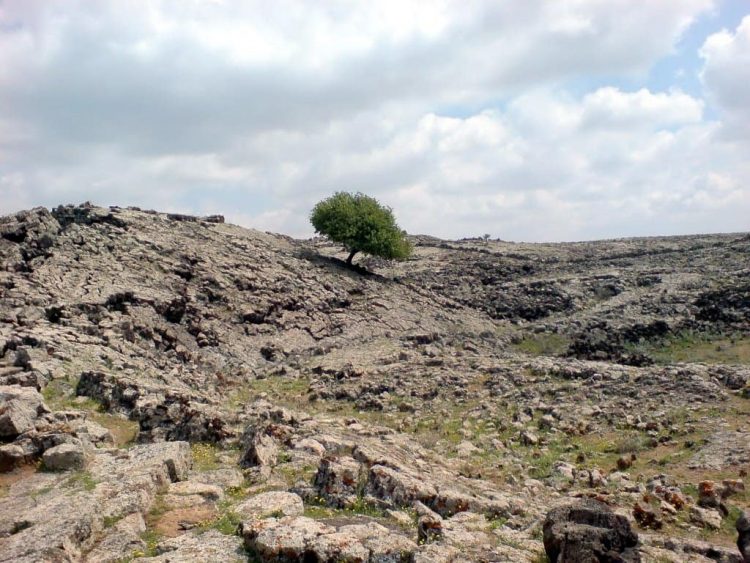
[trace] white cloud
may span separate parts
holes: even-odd
[[[679,91],[653,94],[645,88],[633,93],[624,93],[615,88],[609,87],[599,89],[584,98],[582,120],[595,127],[606,128],[644,126],[651,129],[668,126],[676,126],[698,122],[702,119],[703,102]]]
[[[725,130],[728,135],[743,137],[750,142],[750,16],[746,16],[734,32],[724,30],[707,38],[700,51],[705,63],[701,77],[710,95],[724,113]]]
[[[665,0],[634,5],[632,0],[531,0],[519,3],[400,0],[361,2],[154,0],[136,10],[124,2],[5,0],[0,6],[0,213],[24,207],[86,200],[198,213],[218,212],[246,225],[300,235],[311,233],[306,214],[317,200],[335,190],[362,190],[388,202],[409,231],[456,237],[488,232],[509,239],[539,240],[747,228],[740,211],[748,202],[748,170],[741,145],[727,135],[729,121],[748,124],[745,90],[750,81],[745,75],[750,18],[739,29],[710,36],[702,50],[704,84],[726,115],[721,124],[707,120],[705,100],[675,89],[657,93],[646,88],[598,87],[574,96],[568,82],[618,76],[639,83],[655,62],[674,51],[677,40],[694,19],[714,7],[710,0]]]

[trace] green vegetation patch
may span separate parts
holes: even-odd
[[[302,377],[292,377],[285,375],[274,375],[263,378],[251,380],[242,386],[235,389],[230,393],[226,405],[231,408],[237,408],[255,400],[260,393],[267,393],[272,400],[284,406],[299,407],[299,399],[306,396],[309,390],[309,379]]]
[[[135,557],[154,557],[158,555],[157,547],[162,538],[161,534],[155,530],[149,529],[141,534],[141,538],[146,545],[145,551],[136,551],[134,554]]]
[[[93,491],[98,482],[94,478],[89,471],[77,471],[70,476],[63,484],[64,487],[75,489],[82,489],[86,491]]]
[[[62,379],[51,381],[41,392],[46,404],[53,410],[64,410],[68,409],[81,410],[91,412],[102,412],[103,410],[101,403],[89,397],[75,395],[75,389],[77,385],[77,379]]]
[[[512,346],[515,350],[527,354],[537,356],[559,356],[564,354],[567,350],[570,344],[570,338],[560,334],[551,333],[547,334],[540,334],[526,337],[515,343]]]
[[[339,517],[366,516],[377,519],[382,519],[387,517],[383,509],[372,503],[362,496],[358,496],[356,501],[350,505],[344,508],[335,508],[327,506],[324,499],[320,498],[316,499],[305,505],[304,515],[314,519],[325,519]]]
[[[709,335],[700,333],[684,332],[664,340],[638,345],[638,350],[649,356],[659,363],[688,363],[693,362],[698,363],[721,364],[750,365],[750,336]]]
[[[97,412],[90,415],[90,419],[110,431],[117,447],[124,448],[134,443],[139,433],[140,428],[137,421],[128,420],[122,416]]]
[[[106,516],[103,519],[103,525],[105,529],[111,528],[118,522],[124,518],[125,514],[118,514],[120,515]]]
[[[218,513],[215,518],[201,524],[197,530],[201,533],[213,529],[225,535],[233,535],[237,534],[238,528],[242,520],[242,516],[233,510],[230,501],[226,500],[218,503],[217,508]]]
[[[191,443],[191,449],[194,469],[201,471],[207,471],[214,470],[219,468],[219,457],[218,459],[219,450],[215,445],[208,443]]]

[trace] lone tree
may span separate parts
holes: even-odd
[[[399,228],[389,207],[383,206],[375,199],[361,193],[338,192],[316,204],[311,213],[310,219],[317,233],[327,236],[330,240],[341,243],[350,252],[346,261],[350,266],[356,253],[361,252],[388,259],[402,260],[408,258],[412,251],[412,246],[406,238],[406,233]]]

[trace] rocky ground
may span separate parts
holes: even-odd
[[[447,241],[417,236],[415,257],[397,265],[369,259],[359,271],[345,267],[340,249],[320,240],[302,241],[225,224],[221,217],[197,217],[85,205],[33,210],[0,219],[0,561],[327,561],[376,562],[545,561],[562,549],[553,537],[568,519],[578,523],[596,517],[618,533],[619,543],[604,542],[626,561],[741,561],[737,528],[748,538],[750,447],[750,238],[745,234],[635,239],[563,244],[524,244],[477,240]],[[596,499],[612,510],[603,516],[578,499]],[[574,513],[566,506],[574,500],[586,508]]]

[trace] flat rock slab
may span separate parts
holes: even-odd
[[[303,514],[304,510],[303,499],[298,495],[293,493],[280,491],[271,491],[254,496],[246,500],[236,507],[236,512],[246,519],[261,518],[268,516],[298,516]]]
[[[322,562],[348,561],[365,563],[369,561],[393,561],[410,560],[417,547],[413,541],[378,524],[350,525],[337,528],[302,516],[295,517],[273,518],[243,522],[241,530],[245,545],[250,553],[264,561],[290,562],[307,560]]]
[[[241,539],[235,536],[224,535],[213,529],[199,535],[187,534],[161,542],[157,545],[158,556],[137,559],[137,561],[155,563],[205,563],[209,562],[234,563],[244,563],[248,561]]]
[[[185,478],[191,464],[190,446],[185,441],[136,446],[128,450],[96,450],[87,470],[56,473],[42,472],[33,474],[11,485],[7,495],[0,499],[0,562],[80,561],[86,552],[97,549],[99,543],[106,540],[110,546],[120,545],[124,552],[107,551],[114,561],[129,556],[135,538],[130,534],[125,542],[117,542],[111,538],[111,523],[123,521],[130,515],[142,515],[148,512],[158,492],[174,481]]]
[[[224,497],[224,491],[218,486],[188,480],[170,484],[168,491],[164,498],[165,505],[175,508],[184,508],[193,507],[205,504],[212,504],[217,502]]]
[[[750,463],[750,432],[719,431],[710,436],[707,444],[698,451],[687,464],[692,469],[720,470],[732,466],[738,466]]]

